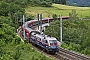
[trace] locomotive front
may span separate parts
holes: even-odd
[[[48,46],[48,51],[53,54],[56,54],[54,53],[58,52],[58,46],[57,39],[53,37],[47,37],[46,40],[48,40],[49,48]]]

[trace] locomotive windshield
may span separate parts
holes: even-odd
[[[51,40],[48,42],[53,43],[57,43],[57,41],[55,40]]]
[[[51,40],[49,41],[51,46],[56,46],[57,45],[57,41],[55,40]]]

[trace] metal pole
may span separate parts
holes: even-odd
[[[25,39],[25,19],[23,14],[23,24],[24,28],[23,32],[24,36],[24,41]]]
[[[42,34],[42,14],[40,14],[40,31]]]
[[[60,41],[62,44],[62,16],[60,14]]]
[[[39,32],[40,30],[40,13],[39,15]]]
[[[50,14],[48,17],[48,23],[49,25]]]
[[[38,31],[39,29],[39,14],[37,14],[38,20]]]

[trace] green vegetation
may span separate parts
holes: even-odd
[[[75,7],[63,5],[60,4],[66,4],[65,0],[18,0],[20,1],[16,0],[15,1],[13,0],[0,0],[0,60],[53,60],[51,59],[50,59],[45,56],[41,53],[37,52],[35,49],[34,50],[30,44],[24,42],[23,43],[17,35],[16,37],[16,33],[15,24],[16,20],[21,20],[22,15],[25,15],[27,17],[27,21],[32,19],[36,18],[37,13],[41,13],[43,14],[43,18],[48,17],[50,15],[52,16],[53,14],[54,22],[52,22],[50,27],[47,28],[45,33],[47,34],[48,33],[53,36],[57,38],[58,40],[60,39],[59,36],[59,21],[54,21],[57,19],[54,17],[58,17],[58,15],[62,14],[63,16],[67,16],[70,15],[71,20],[65,21],[63,21],[63,42],[62,46],[63,48],[67,48],[67,49],[76,51],[90,56],[90,42],[89,44],[90,40],[89,41],[90,33],[90,25],[89,20],[83,21],[85,20],[78,20],[76,18],[77,16],[81,17],[86,18],[88,17],[89,19],[90,13],[89,14],[90,8],[86,7]],[[74,14],[69,14],[73,8],[74,9],[75,9],[78,14],[77,13],[76,15],[74,10]],[[22,24],[19,22],[17,26],[18,27]],[[54,3],[61,3],[59,4],[52,4]],[[75,18],[76,20],[74,20]],[[73,15],[75,16],[72,16]],[[58,26],[55,26],[56,25]]]
[[[22,1],[15,0],[15,3],[14,0],[3,0],[5,1],[0,0],[0,60],[54,60],[52,59],[51,59],[45,56],[41,53],[40,54],[37,50],[33,49],[31,44],[24,42],[22,42],[20,38],[17,36],[16,35],[15,29],[16,31],[15,26],[15,20],[18,19],[19,20],[21,16],[22,18],[23,13],[25,16],[25,9],[22,7],[25,7],[26,5],[23,6],[24,2],[23,4]],[[34,16],[29,16],[28,20],[29,19],[32,19],[33,17]],[[17,26],[18,28],[20,24],[18,24]],[[27,0],[22,0],[25,1]],[[22,4],[19,4],[20,3]]]
[[[70,14],[70,19],[68,20],[63,20],[62,24],[63,22],[62,26],[63,24],[63,42],[61,46],[61,47],[66,48],[66,49],[75,51],[86,55],[90,56],[90,24],[89,20],[79,20],[76,12],[74,11],[76,10],[72,10],[72,12]],[[50,26],[46,28],[45,33],[46,34],[48,34],[55,37],[59,40],[60,40],[60,24],[58,20],[54,20],[54,21],[50,23]]]
[[[52,0],[53,3],[60,4],[64,4],[65,5],[66,4],[66,0]]]

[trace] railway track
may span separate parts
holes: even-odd
[[[50,57],[55,59],[56,60],[90,60],[90,58],[80,54],[78,54],[74,52],[72,52],[70,51],[59,47],[59,53],[58,51],[55,55],[51,55],[45,52],[43,52],[43,54]],[[18,30],[18,34],[23,40],[23,36],[21,35],[21,31],[22,32],[20,28]],[[42,52],[42,49],[41,49],[37,47],[34,46],[32,47],[36,49],[40,52]],[[37,28],[35,27],[35,26],[31,28],[33,29]]]
[[[59,50],[58,54],[61,54],[66,57],[70,60],[90,60],[90,58],[80,54],[78,54],[74,52],[72,52],[68,50],[62,49],[64,48],[59,48]]]

